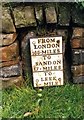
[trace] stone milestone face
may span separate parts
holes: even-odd
[[[33,77],[34,87],[52,86],[61,85],[63,85],[64,81],[63,80],[63,56],[62,52],[63,54],[62,47],[62,37],[43,37],[41,38],[31,38],[30,41],[31,56],[32,66]]]

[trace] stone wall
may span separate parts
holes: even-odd
[[[59,35],[63,37],[63,45],[64,65],[64,75],[65,81],[67,80],[71,82],[78,83],[84,83],[84,41],[83,43],[84,37],[84,9],[80,9],[75,3],[15,3],[11,2],[13,3],[3,3],[2,12],[2,32],[0,35],[0,40],[3,42],[0,42],[0,52],[2,52],[2,58],[0,61],[0,80],[2,80],[3,87],[5,88],[12,85],[13,84],[18,85],[22,84],[23,81],[25,81],[25,76],[30,74],[31,75],[32,75],[31,64],[30,50],[29,39],[32,37],[56,36]]]

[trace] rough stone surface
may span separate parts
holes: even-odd
[[[60,3],[59,6],[59,19],[58,23],[61,25],[66,26],[68,26],[70,21],[70,5],[67,4],[69,3]]]
[[[73,83],[79,84],[81,84],[79,83],[84,84],[84,76],[80,76],[78,77],[74,77],[73,79]]]
[[[46,19],[47,23],[57,23],[57,17],[56,12],[54,7],[48,7],[45,9]]]
[[[73,66],[71,67],[73,75],[73,77],[82,76],[84,76],[84,65],[80,65],[76,66]]]
[[[80,25],[84,25],[84,9],[80,9],[79,7],[74,6],[72,10],[72,18],[73,22],[79,24]]]
[[[72,57],[73,65],[75,65],[84,64],[84,49],[72,49]]]
[[[12,33],[10,34],[0,34],[0,46],[4,46],[12,44],[16,39],[17,38],[17,34],[16,33]]]
[[[68,79],[72,78],[71,74],[71,70],[72,70],[73,76],[73,82],[76,83],[84,82],[84,34],[84,28],[81,27],[81,24],[84,25],[84,16],[82,10],[80,10],[80,8],[70,10],[72,9],[70,8],[75,8],[69,3],[63,3],[59,2],[61,3],[49,4],[45,4],[43,3],[35,6],[27,4],[22,3],[17,5],[13,7],[13,12],[15,24],[16,28],[21,28],[16,31],[19,32],[19,36],[24,36],[22,37],[18,37],[19,41],[19,47],[17,42],[15,42],[17,36],[15,28],[13,24],[13,19],[12,21],[13,16],[10,15],[10,12],[7,7],[4,7],[2,11],[2,26],[3,26],[2,30],[3,34],[1,35],[0,36],[0,47],[0,55],[2,51],[2,58],[0,61],[0,77],[4,78],[0,78],[3,82],[3,86],[7,87],[19,82],[20,81],[22,77],[19,70],[19,66],[17,65],[19,61],[19,55],[21,55],[22,64],[23,70],[24,75],[30,74],[32,78],[31,69],[31,65],[30,46],[30,38],[35,37],[37,37],[36,36],[35,32],[37,32],[37,36],[41,37],[52,36],[62,36],[63,40],[63,50],[64,74]],[[71,29],[67,29],[70,27],[73,27],[73,34],[71,40],[72,41],[69,41],[70,34],[67,32],[71,32]],[[31,28],[36,28],[36,27],[32,27],[30,26],[35,26],[38,25],[36,30],[38,31],[32,32],[34,30]],[[72,56],[71,53],[71,48],[69,47],[72,47]],[[72,16],[72,23],[70,22],[71,18]],[[20,27],[28,27],[26,28],[20,29],[22,28]],[[65,43],[66,45],[66,52],[65,49]],[[19,75],[18,76],[20,77],[13,77],[15,76]],[[78,24],[72,24],[73,22]],[[51,24],[45,24],[47,23],[53,23]],[[24,35],[23,32],[27,33]],[[65,62],[65,58],[66,56],[66,60]],[[52,24],[55,23],[57,24]]]
[[[23,73],[21,73],[21,68],[20,64],[15,64],[17,65],[14,65],[7,67],[0,68],[0,77],[5,78],[10,77],[19,76]]]
[[[14,9],[13,13],[14,15],[16,28],[22,27],[35,26],[36,26],[36,22],[34,14],[34,8],[30,6],[19,6],[15,8]]]
[[[76,27],[77,28],[73,28],[73,33],[72,37],[84,37],[84,28]]]
[[[2,84],[0,84],[0,87],[5,88],[11,87],[12,86],[16,86],[20,87],[23,86],[23,77],[21,76],[17,77],[13,77],[7,78],[0,78],[0,81],[2,81]]]
[[[68,36],[68,31],[63,29],[64,30],[60,29],[58,30],[56,30],[56,34],[59,36],[62,36],[64,38],[62,39],[66,41]]]
[[[6,47],[1,47],[0,49],[0,53],[2,53],[2,59],[0,61],[1,62],[5,61],[16,60],[16,59],[19,55],[19,48],[17,40],[16,42],[15,42],[12,44]]]
[[[14,26],[12,18],[11,18],[9,9],[6,7],[2,7],[2,32],[7,33],[17,32],[16,31],[16,30]]]
[[[73,38],[75,39],[71,39],[71,44],[72,48],[84,48],[84,38]]]
[[[19,57],[17,58],[16,59],[16,60],[7,61],[3,62],[0,62],[0,68],[3,67],[11,66],[12,65],[18,64],[20,60],[20,57]]]
[[[31,74],[31,62],[30,49],[30,41],[29,43],[30,39],[31,38],[36,36],[34,32],[30,31],[32,32],[28,32],[28,34],[26,34],[26,35],[22,41],[22,46],[21,44],[22,52],[22,67],[24,74],[24,75]]]
[[[42,6],[38,6],[36,7],[35,8],[35,12],[37,21],[40,26],[43,22],[43,11]]]

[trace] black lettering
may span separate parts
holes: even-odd
[[[56,48],[59,47],[60,47],[60,40],[57,40]]]
[[[37,67],[32,68],[35,70],[33,71],[38,71],[39,68]]]
[[[49,86],[52,86],[53,84],[53,82],[49,82]]]
[[[38,39],[38,43],[42,42],[41,41],[41,39]]]
[[[42,79],[41,77],[41,81],[44,81],[43,77]]]
[[[61,64],[61,60],[57,60],[57,64]]]
[[[39,61],[39,65],[42,65],[41,61],[40,63]]]
[[[46,45],[42,45],[42,49],[46,48]]]
[[[45,77],[45,81],[48,81],[48,77]]]
[[[48,86],[48,81],[47,83],[45,83],[47,82],[44,82],[44,86]]]
[[[46,62],[44,62],[46,61],[43,61],[43,65],[47,65],[47,60]]]
[[[45,76],[47,76],[46,72],[45,71]]]
[[[56,80],[56,77],[53,77],[53,80]]]
[[[57,49],[57,53],[60,53],[60,49]]]
[[[61,70],[61,66],[58,66],[58,69]]]
[[[55,81],[55,84],[58,85],[58,81]]]
[[[55,42],[55,38],[52,39],[51,37],[51,41],[54,42]]]
[[[48,65],[51,65],[53,63],[50,61],[48,61]]]
[[[47,50],[47,54],[51,54],[52,53],[51,50]]]
[[[51,77],[52,73],[52,72],[48,72],[48,73]]]
[[[57,53],[57,49],[54,49],[53,52],[53,54],[56,54]]]
[[[51,48],[51,44],[47,44],[47,48]]]
[[[53,64],[56,65],[56,61],[53,61]]]
[[[57,66],[54,66],[54,70],[57,70]]]
[[[45,39],[47,40],[45,41],[49,43],[51,41],[49,39]]]
[[[51,69],[52,71],[52,66],[48,67],[49,72]]]
[[[38,45],[38,48],[41,49],[43,47],[40,45]]]
[[[46,54],[46,50],[42,50],[42,54]]]
[[[36,66],[38,66],[38,62],[36,62]]]
[[[49,59],[51,59],[51,56],[49,55],[46,57]]]
[[[40,55],[40,51],[34,51],[36,52],[32,52],[32,56]]]
[[[52,44],[52,48],[55,48],[55,44]]]
[[[52,77],[49,77],[49,80],[52,80]]]
[[[59,83],[61,84],[61,78],[58,78]]]
[[[43,70],[46,71],[47,69],[47,67],[43,67]]]
[[[38,43],[45,43],[45,39],[38,39]]]
[[[38,43],[46,43],[47,41],[47,43],[51,42],[55,42],[55,38],[49,38],[51,39],[47,38],[48,39],[41,38],[43,39],[38,39]],[[58,44],[58,41],[57,42]]]
[[[38,49],[37,45],[34,45],[34,49]]]

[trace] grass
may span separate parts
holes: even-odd
[[[42,91],[34,89],[33,87],[29,86],[24,87],[20,88],[12,88],[5,90],[3,90],[2,98],[3,100],[3,106],[2,117],[5,118],[24,118],[24,117],[28,119],[28,118],[36,120],[38,118],[73,118],[75,119],[80,118],[78,119],[83,120],[84,116],[83,111],[83,95],[84,89],[81,89],[83,88],[78,86],[80,85],[73,85],[67,84],[67,85],[56,87],[44,87]]]

